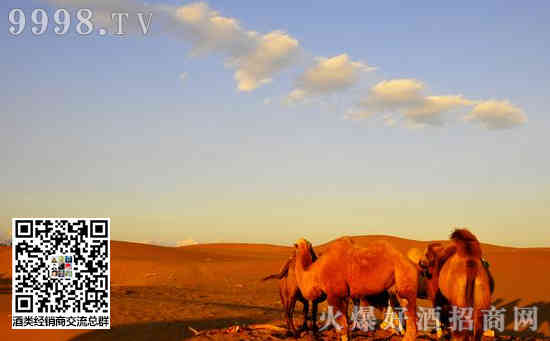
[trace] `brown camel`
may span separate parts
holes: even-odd
[[[317,261],[313,262],[309,251],[312,247],[308,241],[302,238],[296,242],[296,276],[299,287],[304,297],[309,300],[314,300],[326,293],[328,304],[334,308],[339,331],[342,340],[348,340],[350,333],[347,314],[349,298],[354,300],[382,293],[390,288],[395,291],[399,298],[406,300],[407,316],[405,341],[413,341],[417,335],[416,316],[417,270],[415,265],[386,241],[373,241],[366,247],[356,246],[350,238],[343,238],[331,244],[328,249]]]
[[[418,274],[418,279],[417,298],[430,300],[433,304],[437,291],[437,285],[429,278],[427,269],[421,268],[420,263],[424,255],[423,251],[417,248],[410,248],[407,253],[407,258],[417,266]],[[391,293],[390,300],[386,300],[387,307],[384,309],[390,314],[394,315],[393,308],[402,306],[402,303],[398,299],[396,293]],[[442,334],[441,321],[436,321],[435,331],[439,338]],[[400,322],[397,327],[398,334],[403,334],[404,330]],[[387,326],[387,322],[383,322],[382,326]]]
[[[453,244],[445,246],[441,243],[436,242],[429,245],[420,257],[417,255],[418,249],[414,249],[415,256],[412,257],[408,254],[413,263],[417,264],[422,272],[422,274],[427,280],[424,286],[420,284],[421,280],[419,280],[419,293],[423,292],[427,299],[433,300],[438,290],[438,281],[432,279],[431,275],[438,277],[441,268],[450,257],[456,253],[456,246]],[[489,263],[482,259],[482,264],[489,278],[489,281],[491,294],[494,292],[495,282],[493,277],[489,269]]]
[[[294,253],[286,262],[281,269],[279,273],[270,275],[262,279],[264,281],[274,279],[279,279],[279,289],[280,297],[284,310],[288,329],[292,335],[298,337],[301,331],[307,330],[307,326],[309,306],[309,301],[304,298],[298,286],[295,273],[295,262],[296,258]],[[293,317],[296,301],[301,301],[303,308],[303,312],[304,318],[303,323],[299,330],[296,330],[294,323]],[[312,327],[314,330],[317,328],[316,323],[317,310],[318,304],[326,299],[323,295],[312,302]],[[313,262],[318,258],[311,247],[311,257]]]
[[[430,284],[436,291],[434,299],[434,305],[442,307],[442,321],[448,322],[451,306],[455,306],[459,308],[472,308],[472,333],[466,323],[464,330],[453,329],[452,334],[452,340],[470,340],[472,336],[476,340],[481,340],[483,321],[482,310],[488,309],[490,305],[492,292],[494,288],[494,282],[488,268],[482,260],[482,254],[480,244],[476,237],[466,229],[456,229],[451,235],[452,245],[444,246],[438,243],[434,243],[429,245],[424,256],[420,262],[420,266],[428,271],[430,278]]]
[[[426,299],[430,300],[433,304],[438,288],[437,284],[432,280],[431,275],[427,269],[421,265],[421,263],[425,253],[421,250],[416,248],[411,248],[407,253],[407,257],[416,265],[419,272],[419,277],[417,298]]]

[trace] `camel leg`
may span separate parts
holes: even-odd
[[[474,322],[473,331],[473,340],[476,341],[481,341],[483,333],[483,315],[479,309],[475,307],[473,314],[473,324]]]
[[[389,300],[395,307],[400,307],[398,308],[405,307],[406,305],[406,300],[402,300],[400,301],[397,297],[392,295]],[[405,329],[402,322],[401,316],[394,312],[394,316],[398,321],[398,326],[397,326],[399,334],[402,335],[405,333]]]
[[[285,283],[282,281],[280,282],[279,291],[280,297],[282,305],[283,305],[284,317],[286,320],[287,327],[288,331],[288,333],[292,334],[293,333],[292,328],[289,317],[289,303],[291,299],[289,296],[288,292],[286,289]]]
[[[417,320],[416,293],[413,295],[408,295],[408,297],[402,297],[406,299],[406,309],[407,307],[406,316],[407,314],[406,327],[405,335],[402,341],[415,341],[417,334]]]
[[[435,322],[435,331],[438,339],[442,337],[443,335],[442,327],[441,324],[440,319],[436,319]]]
[[[317,320],[318,308],[318,303],[317,301],[313,301],[312,304],[312,312],[311,316],[312,326],[312,331],[314,335],[317,335],[318,331],[318,328],[316,320]]]
[[[308,329],[307,323],[308,319],[309,307],[309,301],[305,300],[302,301],[303,305],[303,312],[304,318],[303,323],[300,329],[300,331],[303,331]]]
[[[348,308],[349,300],[346,298],[336,298],[330,299],[330,297],[327,301],[329,305],[333,306],[333,310],[336,317],[339,311],[341,314],[335,319],[340,327],[339,332],[341,341],[348,341],[350,338],[350,332],[348,322]]]
[[[394,308],[398,308],[402,307],[406,305],[405,303],[399,301],[399,299],[393,294],[389,297],[387,306],[383,312],[384,319],[380,326],[381,328],[386,330],[391,324],[392,328],[392,333],[396,332],[400,335],[403,335],[405,331],[404,330],[402,322],[400,317]],[[394,323],[397,319],[397,328]]]
[[[298,337],[298,334],[296,328],[294,324],[293,315],[296,302],[296,297],[297,296],[293,295],[289,298],[288,305],[286,311],[287,319],[287,323],[291,332],[294,336]]]
[[[389,305],[382,311],[383,313],[384,319],[380,325],[380,328],[386,330],[391,323],[392,322],[390,317],[393,317],[394,312],[392,307],[391,304],[387,304]]]
[[[286,296],[282,286],[281,286],[279,290],[281,302],[283,306],[284,315],[286,320],[287,328],[290,334],[291,332],[292,334],[292,328],[290,322],[288,311],[289,302],[289,298],[287,297]]]
[[[436,295],[434,300],[433,307],[441,307],[440,315],[440,319],[436,323],[441,329],[441,336],[438,331],[438,337],[445,336],[448,340],[449,334],[449,327],[450,311],[451,307],[449,301],[444,297],[440,291],[437,291]]]

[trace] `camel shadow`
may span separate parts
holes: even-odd
[[[227,317],[223,318],[178,320],[174,321],[143,323],[113,326],[108,330],[95,330],[72,338],[71,341],[90,341],[95,340],[106,341],[104,340],[138,341],[153,340],[157,341],[181,340],[190,338],[196,335],[188,328],[190,327],[199,331],[205,331],[213,329],[225,328],[234,325],[244,325],[256,323],[265,323],[269,319],[261,318],[244,318]],[[207,339],[210,337],[204,335]]]
[[[550,302],[539,301],[526,305],[518,304],[522,300],[519,298],[505,303],[504,299],[498,298],[491,304],[498,309],[505,309],[504,314],[505,326],[509,327],[502,332],[498,332],[499,335],[505,336],[525,338],[545,338],[544,333],[540,330],[540,326],[546,322],[550,323]],[[514,307],[523,308],[532,307],[537,306],[537,319],[538,331],[533,331],[528,328],[518,330],[514,330],[514,322],[515,320]]]

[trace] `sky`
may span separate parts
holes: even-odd
[[[548,153],[550,122],[550,2],[534,1],[525,4],[514,1],[462,1],[457,3],[392,1],[375,2],[289,1],[150,1],[146,4],[138,0],[61,0],[23,1],[7,0],[0,3],[9,30],[0,36],[2,51],[0,91],[0,158],[3,172],[0,180],[0,234],[9,235],[12,217],[111,217],[111,239],[170,245],[213,242],[241,242],[289,245],[302,236],[317,244],[344,235],[386,234],[422,240],[445,239],[454,227],[468,227],[485,243],[525,247],[550,246],[550,164]],[[78,35],[76,9],[90,8],[95,26],[90,35]],[[32,34],[32,10],[45,9],[49,19],[47,31],[41,35]],[[54,11],[67,8],[72,23],[65,35],[55,35]],[[20,35],[10,34],[10,10],[22,9],[27,23]],[[112,12],[129,12],[125,35],[113,35]],[[150,31],[144,35],[137,20],[137,12],[151,13]],[[99,35],[99,28],[106,28],[109,34]]]

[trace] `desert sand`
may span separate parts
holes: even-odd
[[[289,247],[258,244],[204,244],[173,248],[126,242],[111,241],[111,330],[100,331],[88,330],[11,330],[11,247],[0,247],[0,314],[2,321],[0,332],[0,340],[156,340],[219,339],[235,340],[287,338],[281,333],[262,331],[248,331],[228,332],[228,327],[262,323],[284,326],[276,281],[261,282],[259,278],[277,271],[293,250]],[[485,257],[490,262],[496,285],[493,301],[497,308],[505,307],[508,311],[506,318],[507,330],[498,336],[505,339],[517,336],[523,338],[550,338],[550,248],[514,248],[482,244]],[[536,334],[528,331],[517,333],[513,331],[513,306],[530,306],[534,304],[539,307],[539,328]],[[403,252],[412,247],[423,247],[429,242],[424,242],[384,236],[352,237],[359,244],[374,238],[386,239]],[[378,339],[385,336],[382,331],[370,336],[357,334],[355,339]],[[301,305],[297,304],[295,318],[302,322]],[[324,339],[334,339],[331,331],[323,333]],[[188,327],[204,332],[196,337]],[[316,251],[322,251],[327,244],[316,247]],[[323,303],[319,311],[327,310]]]

